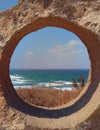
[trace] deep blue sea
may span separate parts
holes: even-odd
[[[83,76],[86,84],[88,76],[89,70],[87,69],[67,69],[69,70],[65,69],[13,69],[11,70],[10,71],[10,75],[14,88],[16,88],[16,89],[20,87],[20,88],[24,88],[26,87],[31,88],[32,86],[35,87],[49,87],[59,89],[65,90],[66,89],[71,90],[72,88],[72,81],[73,77],[77,82],[77,80],[79,76]]]

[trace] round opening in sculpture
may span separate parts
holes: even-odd
[[[32,105],[35,105],[47,107],[56,107],[67,103],[73,99],[77,97],[82,90],[84,88],[87,81],[89,69],[89,60],[86,47],[85,47],[80,39],[73,33],[61,28],[53,27],[47,27],[29,34],[24,37],[20,42],[16,48],[12,57],[10,65],[10,75],[13,85],[15,88],[17,93],[21,98],[27,102]]]

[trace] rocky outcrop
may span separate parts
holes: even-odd
[[[99,9],[100,4],[100,0],[19,0],[18,5],[6,11],[0,13],[0,107],[0,129],[13,130],[49,129],[53,130],[54,129],[77,129],[81,128],[82,124],[90,118],[95,116],[91,116],[96,112],[94,111],[99,111],[100,101],[100,7]],[[91,66],[87,84],[81,93],[78,98],[63,106],[55,108],[43,108],[30,105],[20,99],[16,93],[11,82],[9,75],[9,66],[11,57],[15,49],[19,42],[24,36],[33,31],[46,27],[47,26],[53,26],[63,28],[72,32],[76,34],[82,41],[87,48],[91,64]],[[93,126],[93,130],[97,130],[97,128]],[[92,125],[90,129],[92,130]]]

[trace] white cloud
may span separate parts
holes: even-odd
[[[74,55],[79,54],[84,50],[81,49],[82,48],[82,44],[78,41],[72,40],[67,43],[68,44],[63,45],[59,44],[57,45],[53,48],[48,50],[49,53],[57,56],[66,56],[72,55],[76,54]],[[79,47],[81,46],[81,48]]]
[[[29,51],[28,53],[27,51],[25,55],[28,56],[32,56],[33,54],[33,52]]]

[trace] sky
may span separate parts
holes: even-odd
[[[3,11],[8,9],[14,6],[18,3],[18,0],[0,0],[0,11]]]
[[[90,67],[90,63],[89,58],[86,47],[84,45],[78,37],[73,33],[61,28],[51,27],[47,27],[31,33],[27,35],[20,41],[15,50],[11,59],[10,68],[13,69],[87,69]],[[18,1],[16,0],[2,0],[4,1],[0,2],[0,11],[6,10],[7,9],[17,4]]]

